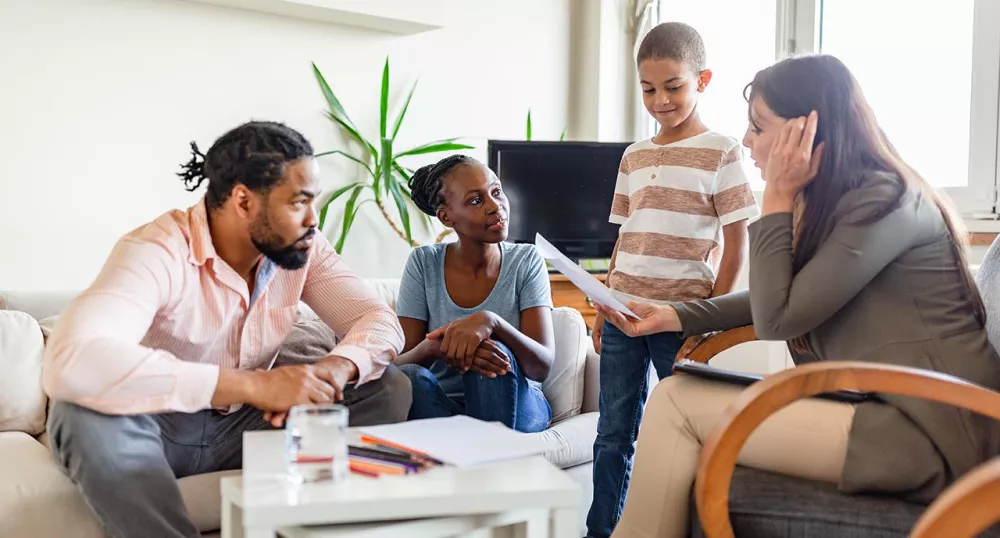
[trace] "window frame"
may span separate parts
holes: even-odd
[[[997,219],[997,199],[1000,182],[1000,73],[1000,31],[988,23],[1000,19],[1000,2],[993,0],[975,0],[974,13],[971,103],[970,118],[970,146],[967,166],[968,186],[942,189],[967,219]],[[820,52],[822,44],[822,9],[824,0],[778,0],[776,41],[779,60],[792,55]]]
[[[968,219],[1000,220],[998,212],[998,189],[1000,185],[1000,30],[991,27],[990,22],[1000,20],[1000,0],[975,0],[973,35],[973,45],[969,156],[967,165],[968,183],[966,187],[951,187],[941,189],[953,202],[961,214]],[[794,55],[821,52],[822,15],[823,0],[776,0],[775,61]],[[647,125],[653,136],[656,132],[656,123],[649,117]],[[658,20],[660,10],[657,4],[656,11]]]

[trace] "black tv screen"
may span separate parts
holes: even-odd
[[[511,205],[508,241],[519,243],[534,243],[536,233],[540,233],[570,258],[579,259],[611,258],[619,227],[608,222],[620,160],[629,143],[489,141],[488,145],[488,165],[500,178]]]

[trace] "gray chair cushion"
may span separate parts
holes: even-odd
[[[891,497],[871,495],[849,495],[839,492],[836,486],[743,467],[736,467],[730,492],[730,516],[736,538],[794,538],[811,537],[834,538],[905,538],[926,508],[922,505],[909,503]],[[705,538],[697,517],[696,508],[692,499],[692,538]],[[995,527],[982,536],[1000,536]]]

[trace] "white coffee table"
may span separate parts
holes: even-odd
[[[466,534],[483,535],[480,529],[516,525],[516,535],[525,538],[579,538],[581,534],[579,511],[580,487],[566,474],[540,456],[469,468],[439,467],[416,475],[373,478],[353,474],[344,482],[336,484],[321,482],[297,486],[287,481],[284,474],[284,434],[280,431],[249,432],[244,435],[244,468],[242,476],[222,478],[222,538],[260,538],[314,536],[367,536],[383,522],[423,529],[422,536],[433,536],[432,529],[440,527],[445,537]],[[440,524],[429,525],[429,519],[438,519]],[[332,526],[325,529],[306,526]]]

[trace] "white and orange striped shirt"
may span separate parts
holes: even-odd
[[[719,262],[722,226],[757,216],[759,211],[743,167],[742,148],[735,139],[709,131],[674,143],[661,145],[645,139],[626,148],[621,162],[609,221],[621,225],[614,271],[609,277],[609,286],[620,299],[661,303],[705,298],[711,295]]]
[[[306,266],[298,271],[282,270],[265,258],[257,270],[253,297],[245,280],[216,253],[209,231],[204,200],[186,211],[172,211],[125,235],[117,244],[94,283],[71,302],[61,316],[46,348],[43,382],[46,392],[54,399],[70,401],[107,414],[133,414],[172,411],[192,412],[208,408],[217,385],[219,368],[268,369],[297,318],[300,298],[342,338],[332,352],[357,364],[360,384],[378,378],[403,346],[403,334],[394,312],[366,282],[352,273],[321,234],[315,236]]]

